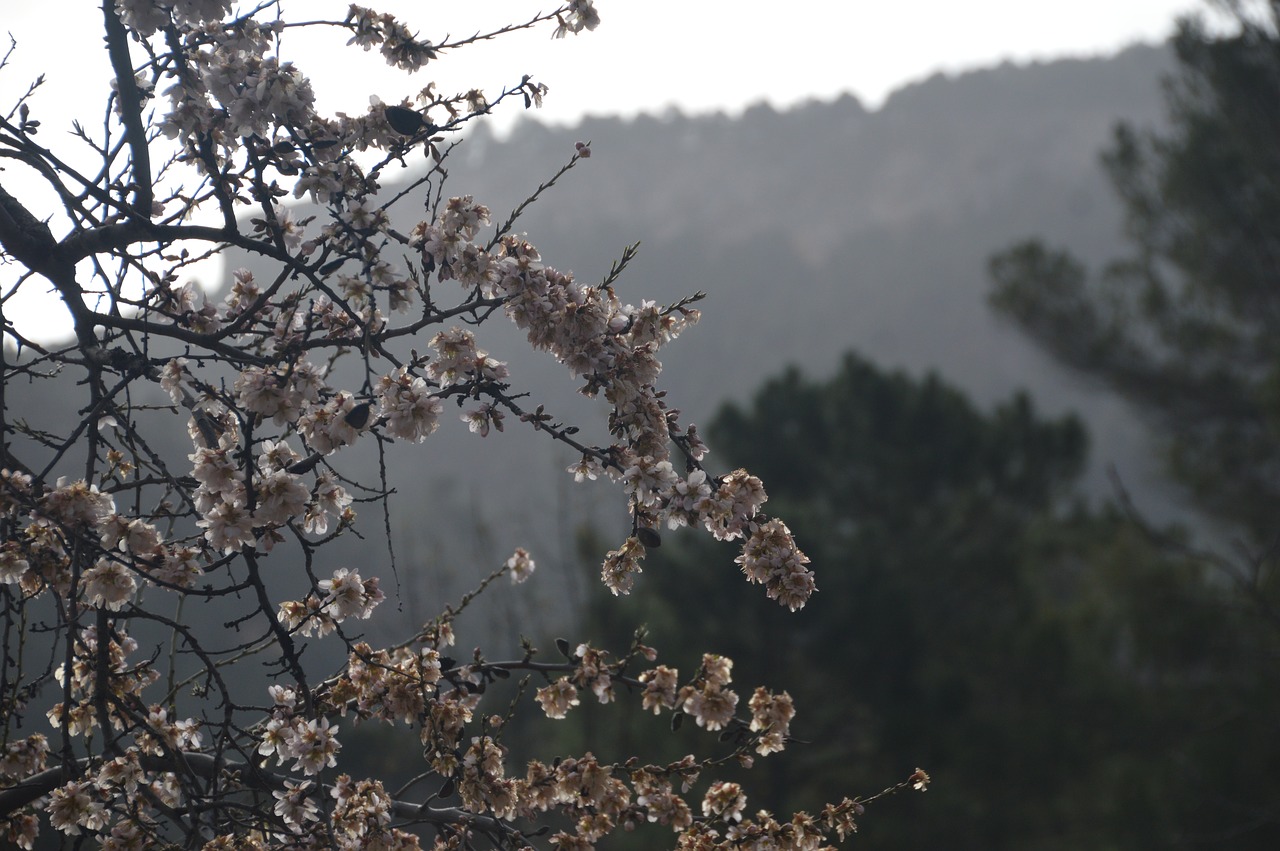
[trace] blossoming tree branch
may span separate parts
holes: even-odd
[[[785,749],[794,712],[790,696],[758,688],[740,700],[729,659],[710,654],[683,676],[642,643],[610,650],[565,642],[550,659],[527,644],[504,661],[452,659],[454,605],[393,646],[376,647],[353,636],[385,600],[375,564],[330,565],[327,545],[361,528],[355,509],[392,498],[385,476],[344,466],[344,452],[359,443],[423,443],[457,416],[481,439],[506,426],[534,429],[575,451],[574,478],[612,479],[631,515],[632,533],[602,559],[602,581],[616,594],[627,594],[663,527],[690,526],[743,545],[737,562],[747,581],[793,611],[816,589],[813,576],[783,521],[764,515],[765,486],[743,469],[715,477],[702,467],[707,448],[658,389],[659,351],[697,320],[696,295],[672,305],[623,301],[615,287],[630,250],[601,284],[582,284],[548,264],[514,227],[518,213],[496,225],[483,203],[442,192],[451,133],[504,103],[536,105],[547,90],[526,76],[490,99],[478,90],[449,96],[429,85],[393,104],[373,99],[363,115],[320,115],[308,77],[278,55],[281,37],[298,26],[321,30],[349,50],[377,51],[394,67],[415,73],[476,41],[535,26],[561,36],[596,28],[592,0],[576,0],[521,24],[435,44],[391,16],[353,5],[342,20],[291,22],[277,1],[234,12],[230,0],[104,0],[100,9],[114,80],[100,127],[52,139],[40,121],[40,81],[18,88],[0,108],[0,231],[6,286],[0,306],[22,288],[52,288],[75,322],[73,342],[44,346],[5,320],[2,387],[73,377],[79,419],[62,434],[41,432],[0,402],[0,593],[4,614],[0,673],[0,842],[32,849],[42,831],[87,839],[103,848],[522,848],[545,842],[562,849],[591,847],[610,832],[656,823],[679,848],[816,848],[845,837],[871,796],[785,817],[747,809],[747,791],[715,772]],[[642,754],[608,765],[591,755],[513,766],[501,738],[512,713],[528,708],[559,720],[585,700],[630,700],[709,730],[707,755],[654,764]],[[512,388],[506,365],[485,353],[475,331],[487,321],[515,322],[535,351],[558,360],[609,413],[608,433],[589,437]],[[421,781],[399,791],[339,771],[343,731],[367,723],[412,729],[422,747]],[[269,278],[234,270],[218,304],[184,277],[195,264],[234,251],[274,266]],[[204,630],[172,613],[174,601],[216,605],[235,599],[252,608],[231,630]],[[419,179],[392,197],[379,191],[384,171],[414,155],[424,164]],[[227,683],[230,670],[276,659],[248,700]],[[487,685],[515,674],[528,686],[512,705],[487,706]],[[535,559],[521,548],[483,580],[529,577]],[[310,642],[336,643],[346,663],[321,670],[304,651]],[[155,438],[161,429],[186,434],[188,452],[168,458]],[[390,223],[396,204],[428,213],[404,233]],[[130,637],[157,627],[170,635],[167,655]],[[49,190],[26,198],[9,177],[20,172]],[[321,213],[296,219],[292,201],[308,199]],[[355,383],[339,382],[336,364],[355,363]],[[591,154],[582,143],[561,173]],[[928,781],[922,771],[887,792]]]

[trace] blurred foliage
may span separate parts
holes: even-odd
[[[1202,789],[1201,805],[1212,813],[1210,837],[1224,846],[1278,847],[1280,796],[1271,777],[1280,766],[1276,693],[1280,679],[1280,586],[1275,565],[1280,539],[1280,342],[1275,332],[1280,315],[1280,85],[1280,1],[1222,4],[1235,18],[1229,31],[1212,33],[1198,20],[1183,21],[1173,42],[1179,71],[1166,87],[1167,129],[1154,134],[1121,125],[1103,159],[1127,213],[1128,253],[1096,275],[1069,254],[1029,241],[993,258],[994,304],[1060,360],[1102,381],[1138,405],[1167,443],[1169,470],[1191,502],[1236,540],[1200,554],[1166,541],[1164,551],[1188,553],[1213,571],[1217,590],[1235,614],[1209,633],[1218,647],[1198,680],[1187,671],[1198,713],[1186,717],[1203,725],[1202,744],[1229,730],[1237,744],[1215,752],[1202,746],[1187,749],[1182,774]],[[1193,627],[1171,617],[1163,657],[1199,649]],[[1252,775],[1262,784],[1255,790],[1242,789],[1238,780]]]
[[[1280,2],[1237,4],[1235,34],[1213,35],[1194,19],[1183,21],[1173,43],[1179,70],[1166,86],[1167,129],[1150,134],[1122,124],[1103,160],[1127,213],[1128,253],[1095,276],[1072,256],[1033,240],[992,258],[993,304],[1064,362],[1102,380],[1139,405],[1167,439],[1171,469],[1200,508],[1213,517],[1244,528],[1254,544],[1275,546],[1280,493],[1280,300],[1280,38]]]
[[[807,743],[756,761],[748,810],[813,807],[842,794],[870,794],[922,766],[935,777],[929,792],[880,801],[866,814],[863,841],[876,848],[1026,849],[1147,848],[1187,844],[1276,848],[1277,761],[1280,690],[1253,675],[1259,657],[1280,650],[1276,638],[1201,561],[1167,554],[1117,510],[1090,511],[1071,496],[1071,483],[1085,460],[1086,436],[1075,418],[1043,420],[1023,394],[984,414],[936,378],[888,374],[850,354],[830,380],[814,381],[793,370],[767,382],[748,407],[728,406],[709,431],[727,464],[748,466],[768,483],[771,512],[787,519],[818,571],[819,592],[803,611],[790,615],[727,569],[728,550],[670,533],[622,607],[602,595],[592,607],[588,632],[596,642],[623,649],[635,624],[646,623],[661,659],[690,673],[697,665],[688,648],[706,648],[735,659],[735,685],[745,697],[756,684],[791,692],[799,708],[792,732]],[[619,695],[624,707],[582,707],[589,721],[562,730],[565,750],[593,748],[603,756],[668,735],[659,720],[640,714],[635,696]],[[689,739],[673,742],[670,757],[690,749]],[[680,735],[706,738],[714,734],[686,729]]]

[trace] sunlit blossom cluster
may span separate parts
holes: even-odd
[[[117,627],[105,644],[100,645],[100,637],[95,627],[86,625],[75,638],[70,665],[64,662],[55,669],[54,678],[67,700],[60,700],[52,705],[46,714],[51,725],[71,736],[88,735],[103,717],[97,711],[98,700],[108,697],[99,691],[100,686],[108,685],[110,697],[115,700],[140,697],[147,688],[160,679],[160,673],[146,660],[129,659],[138,649],[138,643]],[[104,715],[123,728],[126,722],[118,710]],[[144,728],[138,732],[144,736],[150,735]]]
[[[360,574],[347,568],[337,568],[330,579],[320,580],[317,584],[317,592],[301,600],[285,601],[280,604],[278,615],[280,622],[291,631],[296,631],[305,636],[326,637],[347,618],[369,619],[375,607],[386,598],[377,577],[362,578]]]
[[[45,830],[113,851],[177,844],[206,851],[226,849],[418,849],[430,827],[439,851],[528,848],[591,849],[613,832],[659,824],[685,849],[815,849],[852,831],[862,803],[849,801],[787,820],[748,810],[745,787],[713,776],[726,762],[745,767],[788,746],[795,710],[789,695],[758,687],[745,702],[732,687],[732,661],[709,652],[685,679],[638,638],[624,653],[562,640],[552,661],[528,643],[510,660],[454,649],[453,620],[475,594],[385,647],[370,637],[387,596],[376,560],[334,565],[327,545],[356,531],[356,501],[386,510],[396,491],[388,473],[359,472],[351,447],[425,443],[446,426],[496,440],[505,429],[532,428],[573,451],[575,481],[610,480],[632,531],[602,559],[601,580],[615,595],[630,591],[661,531],[687,528],[743,546],[737,561],[747,580],[795,611],[816,588],[808,563],[783,521],[764,515],[765,485],[743,469],[716,476],[703,466],[708,449],[659,388],[661,350],[699,321],[699,294],[671,305],[620,297],[617,283],[631,250],[602,283],[585,286],[546,262],[532,241],[471,196],[442,193],[449,134],[513,97],[535,106],[548,89],[526,77],[500,93],[438,94],[432,83],[397,101],[374,98],[354,114],[321,115],[309,78],[280,50],[294,26],[337,28],[346,42],[406,71],[419,71],[458,46],[543,23],[558,37],[595,29],[601,20],[591,0],[573,0],[526,23],[464,39],[431,41],[402,19],[353,4],[341,20],[290,23],[278,4],[234,12],[226,0],[114,0],[122,35],[106,27],[117,71],[98,181],[77,175],[59,196],[98,206],[77,212],[71,237],[21,244],[47,224],[1,194],[0,241],[6,255],[52,281],[78,320],[75,344],[12,366],[34,381],[73,372],[86,394],[78,427],[66,436],[6,425],[26,442],[0,463],[0,585],[10,630],[5,656],[22,656],[29,621],[59,643],[46,659],[3,663],[0,843],[30,850]],[[517,710],[565,720],[585,703],[627,702],[705,732],[711,755],[655,764],[640,755],[608,763],[590,753],[517,765],[502,738]],[[556,360],[607,413],[607,431],[591,437],[513,389],[512,370],[481,345],[488,318],[512,321],[534,350]],[[406,731],[425,779],[392,794],[375,778],[352,778],[341,736],[364,724]],[[230,247],[276,263],[275,275],[234,269],[225,297],[210,297],[187,273],[197,253],[216,255]],[[0,153],[49,166],[40,173],[66,177],[63,164],[3,118]],[[515,585],[537,578],[533,552],[514,546],[479,588],[506,574]],[[380,193],[384,179],[414,155],[427,175],[396,198]],[[271,679],[247,698],[228,673],[264,662]],[[150,430],[167,426],[187,439],[173,457]],[[490,700],[490,688],[525,677],[516,702]],[[346,663],[318,671],[314,646],[338,649]],[[411,202],[422,220],[404,229],[394,222]],[[214,635],[188,615],[217,611]],[[564,172],[592,154],[586,142],[577,145]],[[317,209],[286,208],[287,198],[308,199]]]

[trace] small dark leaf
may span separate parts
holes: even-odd
[[[320,275],[326,277],[332,274],[345,263],[347,258],[341,257],[323,265],[317,270]]]
[[[495,677],[501,679],[506,679],[510,677],[510,671],[505,668],[498,667],[489,669],[490,673]]]
[[[555,642],[558,649],[566,658],[571,660],[574,658],[570,651],[570,646],[568,641],[563,638],[557,638]]]
[[[369,421],[372,403],[371,401],[367,401],[354,406],[344,417],[344,421],[353,428],[358,430],[364,428]]]
[[[660,547],[662,542],[660,534],[653,529],[648,527],[639,527],[636,531],[637,538],[646,549],[655,549]]]
[[[679,730],[683,723],[684,713],[680,712],[677,712],[673,714],[671,721],[671,730],[674,732]]]
[[[414,110],[399,106],[386,106],[385,113],[387,120],[393,130],[403,135],[415,135],[425,124],[423,117]]]
[[[453,778],[448,778],[440,788],[437,794],[438,797],[445,798],[451,797],[455,791],[455,782]]]

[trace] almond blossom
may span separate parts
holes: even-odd
[[[708,449],[661,389],[662,352],[699,321],[698,293],[668,306],[624,292],[619,278],[634,248],[604,278],[583,284],[514,228],[520,212],[556,181],[545,182],[509,217],[495,217],[481,198],[444,191],[449,150],[467,124],[515,102],[535,107],[550,90],[529,76],[492,90],[442,93],[425,77],[347,112],[328,113],[287,47],[299,31],[334,39],[336,63],[369,58],[424,73],[467,44],[541,26],[556,36],[590,32],[602,21],[592,0],[570,0],[525,22],[470,36],[429,39],[407,20],[351,4],[342,20],[298,19],[289,3],[234,10],[226,0],[118,0],[105,6],[104,32],[116,82],[100,129],[87,122],[69,137],[102,160],[82,173],[33,139],[39,87],[1,111],[0,153],[28,164],[66,204],[45,210],[0,188],[0,249],[21,270],[12,289],[53,286],[77,324],[74,342],[16,357],[4,374],[37,383],[66,374],[80,422],[59,435],[23,420],[0,468],[0,583],[9,629],[0,718],[7,726],[0,762],[0,841],[30,849],[51,829],[109,850],[169,843],[219,849],[421,848],[418,827],[436,831],[442,848],[593,848],[615,832],[660,825],[677,847],[815,847],[852,829],[855,801],[787,822],[747,817],[742,786],[700,780],[705,770],[784,751],[795,713],[789,695],[757,687],[741,714],[729,658],[709,653],[687,682],[641,638],[615,651],[563,640],[557,657],[525,641],[513,655],[461,645],[466,608],[504,572],[520,585],[551,557],[514,540],[475,591],[422,617],[404,584],[434,562],[405,558],[387,538],[401,520],[391,444],[419,444],[446,427],[501,441],[506,430],[532,428],[572,459],[573,478],[611,484],[630,532],[601,556],[601,579],[614,595],[631,591],[662,526],[742,544],[737,562],[747,580],[793,611],[816,589],[809,563],[783,521],[764,515],[765,485],[743,469],[716,476],[702,465]],[[641,710],[708,730],[706,753],[657,765],[643,752],[610,762],[586,753],[518,766],[503,740],[522,711],[562,720],[589,695],[602,705],[633,700]],[[527,401],[511,368],[486,350],[486,322],[511,322],[535,356],[558,364],[601,414],[577,426],[558,420],[553,402]],[[335,773],[351,754],[351,728],[384,727],[420,779],[393,794],[377,779]],[[230,263],[225,297],[207,298],[193,269],[232,250],[252,256],[255,272]],[[361,560],[334,567],[332,542],[359,539]],[[412,160],[416,183],[398,195],[382,187]],[[387,639],[386,596],[396,595],[403,635]],[[43,658],[20,631],[32,623],[54,646]],[[593,154],[586,142],[575,146],[558,178]],[[363,449],[380,460],[374,472],[356,461]],[[268,678],[249,689],[246,673]]]

